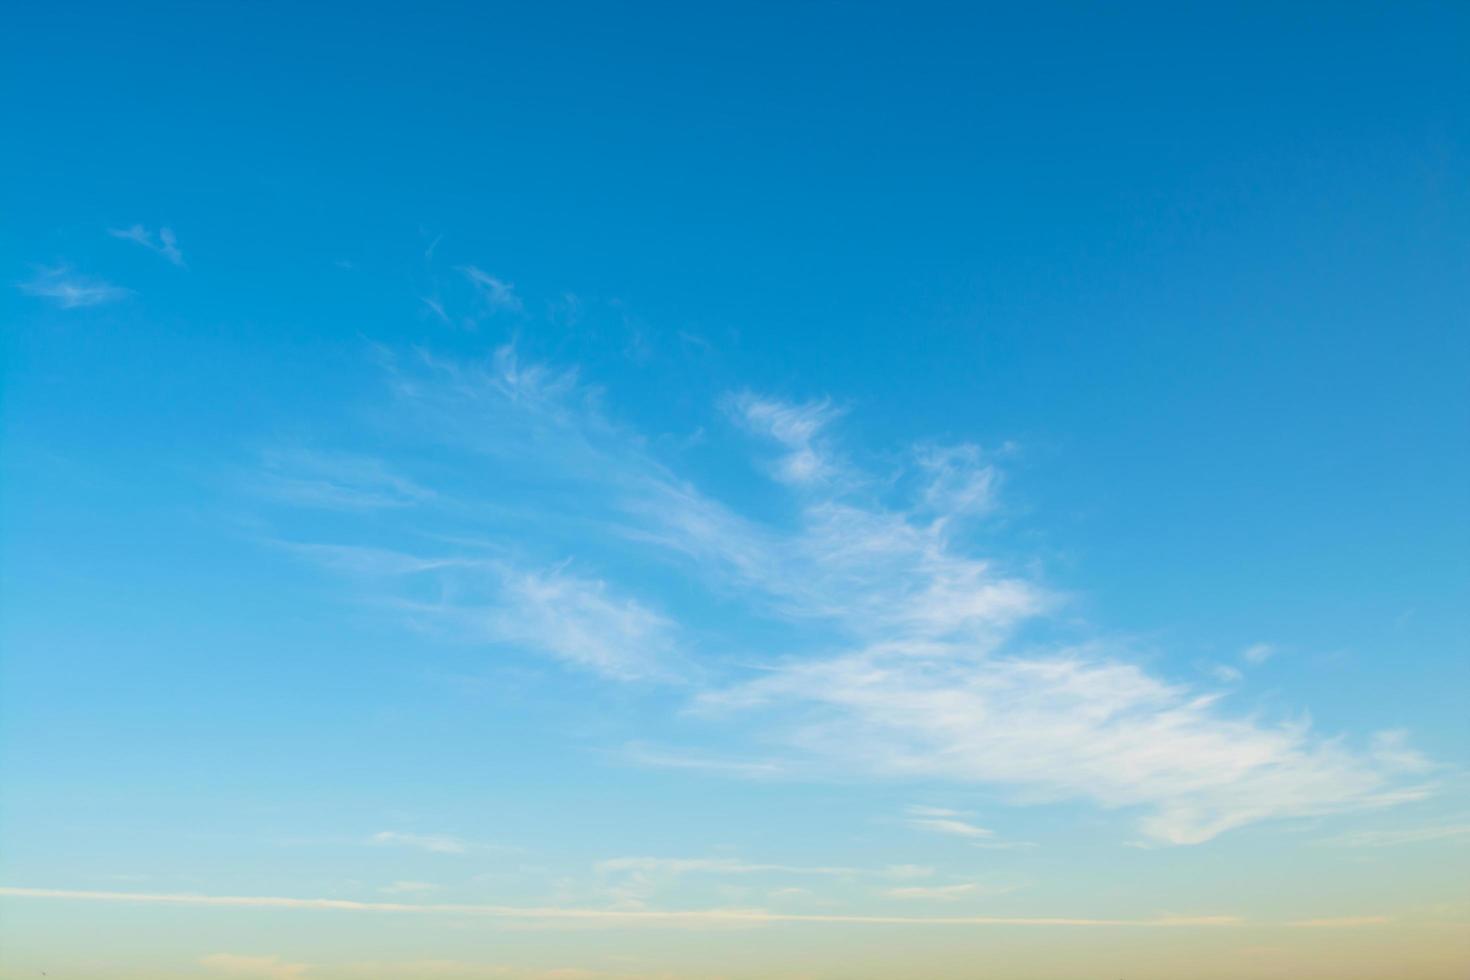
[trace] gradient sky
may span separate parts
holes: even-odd
[[[0,32],[4,108],[0,463],[0,978],[28,978],[908,978],[1459,978],[1470,968],[1470,522],[1470,8],[1463,4],[1086,6],[21,3]]]

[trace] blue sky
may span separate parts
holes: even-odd
[[[170,5],[20,4],[5,37],[0,547],[0,976],[156,977],[961,977],[984,961],[997,977],[1380,976],[1390,965],[1445,979],[1464,971],[1470,802],[1465,780],[1470,462],[1466,10],[1452,3],[1326,10],[828,5]]]

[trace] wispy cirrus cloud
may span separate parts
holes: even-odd
[[[467,265],[459,270],[480,294],[484,303],[493,311],[521,312],[524,308],[523,303],[515,291],[513,284],[498,277],[490,274],[473,265]]]
[[[973,824],[963,819],[960,812],[948,809],[923,806],[910,806],[907,811],[909,815],[906,822],[910,827],[938,834],[968,838],[988,839],[994,836],[994,831]]]
[[[604,580],[576,574],[563,562],[551,567],[529,568],[495,555],[467,556],[427,556],[363,546],[278,542],[282,547],[317,565],[380,583],[394,608],[405,616],[469,641],[536,652],[569,665],[621,680],[678,678],[681,655],[675,621],[610,587]],[[397,582],[429,578],[428,595],[403,593]]]
[[[17,288],[24,293],[51,301],[63,309],[86,308],[116,302],[131,295],[130,290],[96,279],[82,275],[65,266],[38,267],[36,274],[29,280],[17,284]]]
[[[271,450],[265,453],[253,480],[253,489],[261,495],[293,506],[365,511],[408,507],[432,501],[437,496],[434,492],[395,472],[380,459],[360,455],[299,450]]]
[[[161,227],[156,233],[140,224],[135,224],[125,229],[109,229],[109,233],[112,237],[133,242],[160,255],[176,266],[184,267],[185,263],[182,254],[177,245],[175,233],[169,227]]]
[[[949,520],[988,512],[996,506],[996,496],[1000,480],[999,472],[978,446],[966,443],[951,445],[923,445],[915,450],[915,460],[923,477],[921,503],[939,520]]]
[[[787,450],[773,471],[781,481],[796,485],[813,484],[833,479],[839,472],[839,465],[820,443],[823,430],[841,414],[826,400],[799,403],[790,403],[744,391],[733,396],[727,401],[732,414],[750,430],[771,439]]]
[[[502,573],[499,597],[492,606],[471,614],[489,640],[542,650],[563,661],[607,676],[628,679],[654,677],[668,672],[667,665],[677,658],[676,627],[673,621],[632,598],[616,594],[604,580],[575,576],[560,568],[543,572],[519,570]]]
[[[1089,798],[1108,807],[1146,807],[1141,827],[1148,836],[1167,843],[1197,843],[1257,820],[1386,806],[1426,796],[1425,786],[1394,787],[1392,780],[1417,768],[1383,761],[1332,742],[1314,740],[1303,723],[1269,727],[1218,713],[1215,696],[1199,695],[1149,676],[1139,667],[1098,658],[1084,650],[1031,658],[955,656],[941,658],[905,648],[878,647],[815,663],[802,664],[712,697],[743,707],[811,705],[792,735],[809,748],[891,776],[923,776],[1018,787],[1034,799]]]
[[[1269,722],[1228,710],[1219,694],[1203,693],[1143,667],[1107,637],[1047,646],[1021,640],[1022,628],[1044,623],[1066,600],[1012,563],[974,552],[959,525],[995,506],[993,460],[973,446],[915,450],[909,473],[870,479],[839,454],[833,429],[840,415],[826,402],[790,403],[748,392],[726,403],[743,427],[764,433],[787,453],[773,475],[794,492],[789,520],[757,520],[703,492],[651,448],[651,441],[609,418],[602,391],[582,382],[577,371],[526,361],[506,346],[485,362],[455,362],[424,355],[385,361],[401,418],[415,418],[443,451],[461,453],[468,470],[493,464],[498,482],[514,477],[516,507],[538,500],[513,526],[577,529],[564,540],[624,551],[628,562],[666,566],[751,616],[788,627],[792,639],[732,663],[702,656],[673,641],[682,631],[676,612],[657,608],[607,571],[584,575],[497,558],[480,591],[465,584],[485,571],[458,555],[412,556],[407,564],[437,579],[456,602],[404,602],[405,607],[480,623],[487,641],[515,643],[605,675],[627,679],[660,676],[651,665],[678,661],[694,691],[690,713],[724,725],[745,726],[762,745],[784,745],[776,764],[785,775],[834,770],[856,777],[942,780],[995,787],[1016,802],[1074,800],[1137,811],[1145,835],[1164,843],[1196,843],[1253,822],[1388,806],[1427,795],[1429,787],[1410,781],[1427,763],[1399,740],[1361,746],[1316,735],[1303,720]],[[965,826],[978,846],[984,830],[952,817],[928,817]]]

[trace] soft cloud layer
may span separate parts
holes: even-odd
[[[500,515],[506,530],[485,547],[409,555],[362,541],[297,545],[326,564],[372,566],[383,576],[428,578],[434,589],[401,587],[400,608],[498,644],[542,653],[569,665],[623,680],[678,677],[693,689],[689,707],[714,723],[759,732],[763,743],[783,745],[778,760],[726,765],[735,776],[748,764],[789,775],[820,768],[873,778],[936,779],[996,787],[1018,802],[1077,800],[1139,812],[1141,832],[1156,842],[1196,843],[1252,822],[1392,805],[1428,793],[1404,779],[1427,766],[1395,733],[1360,748],[1315,735],[1304,721],[1273,723],[1229,711],[1220,699],[1144,669],[1107,640],[1039,646],[1022,640],[1021,627],[1044,622],[1063,600],[1017,567],[973,552],[967,530],[995,506],[996,473],[990,455],[968,444],[916,447],[904,472],[865,473],[835,450],[837,414],[826,401],[793,404],[745,391],[726,400],[740,424],[782,447],[774,477],[791,489],[789,518],[757,521],[702,492],[650,449],[650,441],[608,419],[599,393],[572,371],[525,363],[507,346],[485,363],[449,362],[423,355],[407,361],[383,352],[401,417],[472,473],[494,473],[494,481],[457,504]],[[643,577],[618,582],[616,572],[646,567],[676,569],[684,581],[759,621],[785,624],[790,638],[729,662],[691,648],[675,602],[654,602]],[[306,483],[307,497],[429,500],[375,480],[326,477]],[[988,832],[955,814],[910,814],[915,827],[984,842]],[[639,746],[643,757],[697,763],[699,752]],[[584,551],[625,556],[574,571],[566,562]],[[559,558],[533,560],[515,549],[545,551],[548,540]]]

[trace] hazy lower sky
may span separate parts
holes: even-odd
[[[1461,3],[1180,5],[43,3],[21,0],[5,16],[0,434],[0,978],[899,979],[1453,979],[1470,970],[1470,523],[1470,8]]]

